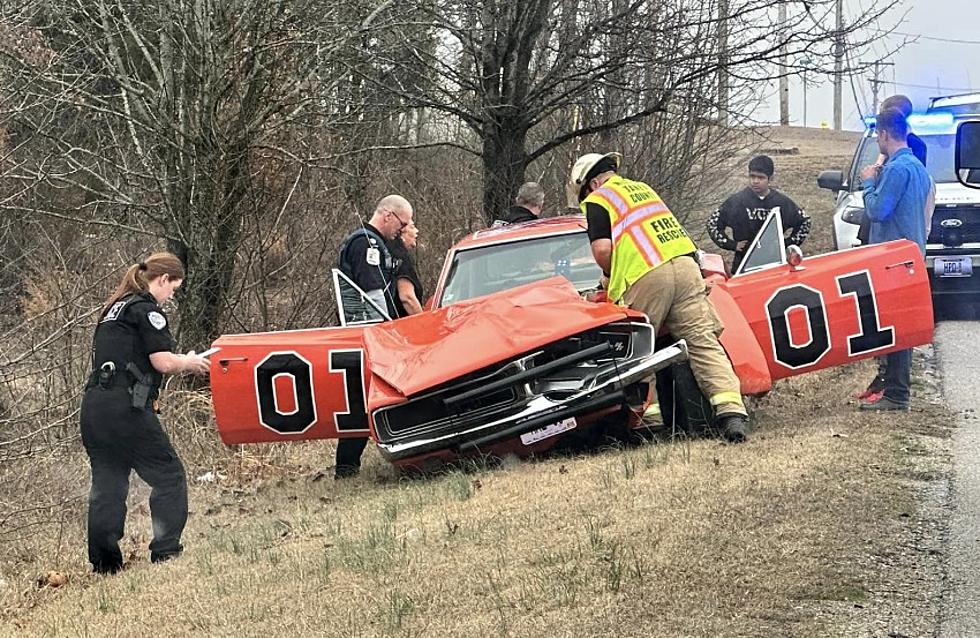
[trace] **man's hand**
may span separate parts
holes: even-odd
[[[877,178],[881,170],[882,166],[879,164],[872,164],[863,168],[860,173],[862,180],[875,179]]]
[[[748,240],[743,240],[736,243],[736,251],[742,251],[746,250],[748,244]]]

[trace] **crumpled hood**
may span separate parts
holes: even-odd
[[[626,308],[606,303],[594,303],[583,300],[564,277],[553,278],[390,322],[375,325],[365,329],[363,338],[371,373],[379,377],[407,397],[466,374],[525,353],[566,337],[628,317]]]

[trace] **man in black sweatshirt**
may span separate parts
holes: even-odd
[[[810,218],[788,197],[770,187],[770,181],[774,173],[774,164],[770,157],[760,154],[749,161],[749,186],[728,198],[708,220],[707,231],[710,238],[722,249],[734,251],[732,273],[736,271],[749,245],[761,228],[766,218],[773,209],[777,209],[781,216],[784,231],[791,231],[785,241],[787,246],[792,244],[801,245],[807,237],[810,229]],[[726,231],[731,228],[731,235]]]

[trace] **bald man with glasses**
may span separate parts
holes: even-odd
[[[357,285],[379,307],[385,309],[389,317],[398,316],[398,293],[397,281],[400,263],[389,247],[413,221],[413,208],[405,198],[399,195],[388,195],[378,202],[369,222],[358,227],[343,241],[339,250],[339,269]],[[352,477],[359,473],[362,455],[367,443],[367,437],[341,438],[337,445],[335,475],[336,479]]]

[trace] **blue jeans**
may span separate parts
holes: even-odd
[[[912,349],[890,353],[886,356],[884,397],[898,403],[908,403],[910,398],[910,381],[912,357]]]

